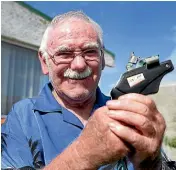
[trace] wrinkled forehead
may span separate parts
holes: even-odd
[[[48,38],[47,46],[50,48],[56,48],[56,47],[61,45],[64,46],[75,44],[81,45],[92,43],[90,44],[97,43],[97,44],[99,43],[99,39],[98,34],[92,25],[92,24],[82,20],[70,20],[70,21],[59,23],[50,30]]]

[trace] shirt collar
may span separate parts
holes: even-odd
[[[94,106],[92,110],[92,113],[97,109],[100,107],[105,106],[107,101],[111,99],[110,98],[109,96],[105,96],[101,91],[99,87],[98,87],[96,91],[96,100]]]
[[[54,97],[52,93],[52,89],[53,89],[51,82],[48,82],[43,88],[39,94],[35,99],[36,99],[34,105],[33,109],[36,110],[43,112],[53,112],[57,111],[61,112],[62,109],[61,106]]]

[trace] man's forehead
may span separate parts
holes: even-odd
[[[53,28],[49,34],[48,45],[49,47],[53,46],[55,48],[58,46],[62,45],[69,44],[69,46],[73,46],[71,45],[74,44],[78,42],[83,43],[84,46],[90,46],[92,45],[97,46],[99,41],[97,32],[95,30],[91,24],[89,23],[83,22],[81,21],[77,22],[67,22],[57,26]],[[85,23],[89,25],[84,25]]]
[[[71,20],[66,22],[64,22],[56,25],[51,31],[53,35],[54,36],[58,36],[56,37],[60,39],[69,37],[72,38],[76,38],[80,37],[85,36],[92,38],[94,38],[98,36],[96,31],[93,26],[93,25],[85,21],[81,20]]]

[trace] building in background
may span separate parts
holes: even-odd
[[[12,104],[22,99],[27,97],[31,97],[37,95],[39,91],[45,82],[48,81],[48,77],[42,74],[40,65],[37,54],[43,34],[47,26],[52,18],[35,9],[28,5],[23,2],[14,2],[2,1],[1,4],[1,51],[2,49],[1,58],[2,67],[1,72],[2,77],[1,96],[1,107],[2,105],[1,114],[6,115],[11,110]],[[114,66],[114,56],[110,51],[105,51],[105,60],[106,66],[110,67]]]

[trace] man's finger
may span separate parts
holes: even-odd
[[[128,111],[143,115],[149,117],[151,119],[153,119],[154,113],[150,111],[149,107],[146,107],[148,106],[144,104],[137,101],[132,100],[127,98],[128,99],[123,98],[125,99],[117,100],[111,100],[106,103],[106,107],[107,105],[108,109],[113,110],[121,110]]]
[[[153,129],[152,123],[148,118],[142,115],[136,114],[132,112],[120,110],[110,110],[108,114],[109,117],[115,120],[117,120],[124,123],[128,126],[134,127],[135,128],[142,134],[146,136],[155,136],[155,132],[156,134],[154,127]]]
[[[156,104],[155,103],[151,97],[140,94],[134,93],[128,93],[130,94],[126,94],[119,97],[118,100],[125,99],[127,99],[134,100],[134,101],[142,103],[152,108],[156,108]]]
[[[119,123],[110,123],[109,126],[112,132],[118,136],[120,138],[128,143],[129,143],[135,148],[138,150],[142,150],[147,148],[148,147],[147,144],[148,146],[148,141],[147,137],[144,136],[138,133],[134,130],[131,128],[127,126],[125,126]]]

